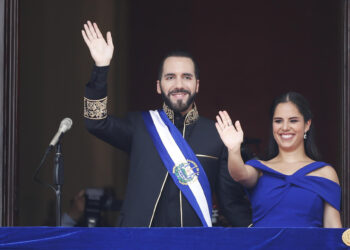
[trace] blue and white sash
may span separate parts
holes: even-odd
[[[175,183],[180,189],[196,212],[205,227],[212,227],[211,219],[212,206],[210,186],[206,175],[198,159],[188,144],[175,126],[168,118],[163,110],[151,111],[142,113],[146,126],[164,164]]]

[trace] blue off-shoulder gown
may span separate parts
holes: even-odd
[[[328,203],[339,211],[341,199],[341,188],[338,184],[328,179],[321,177],[308,175],[306,174],[330,164],[322,162],[314,162],[303,167],[291,175],[286,175],[270,168],[257,160],[249,160],[246,164],[262,171],[263,175],[259,179],[255,187],[247,190],[252,206],[253,215],[252,222],[254,227],[323,227],[324,202]]]

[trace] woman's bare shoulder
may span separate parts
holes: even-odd
[[[323,167],[318,169],[311,173],[311,175],[319,176],[330,180],[339,184],[339,179],[336,171],[333,166],[327,165]]]

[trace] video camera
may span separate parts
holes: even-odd
[[[113,189],[109,188],[87,188],[85,191],[85,201],[84,222],[85,226],[90,227],[94,227],[101,226],[101,215],[102,211],[119,211],[122,205],[122,201],[116,199]]]

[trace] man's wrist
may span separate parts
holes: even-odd
[[[105,67],[110,65],[110,61],[106,61],[98,62],[96,60],[95,65],[98,67]]]

